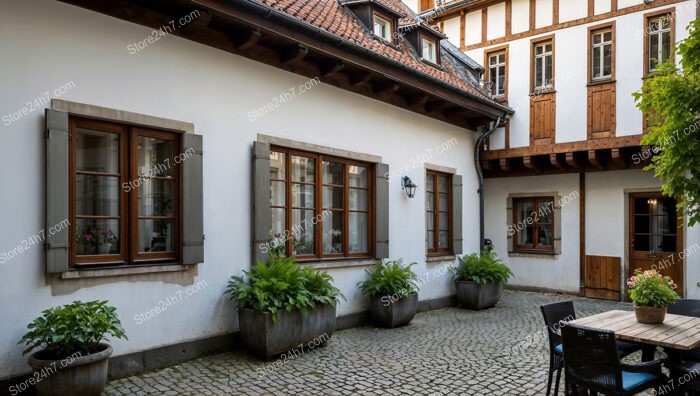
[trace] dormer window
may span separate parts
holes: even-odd
[[[375,12],[373,14],[373,31],[374,35],[388,42],[392,42],[393,29],[392,24],[390,20]]]
[[[426,61],[430,62],[437,65],[437,45],[435,41],[427,38],[423,37],[421,41],[422,43],[422,59]]]

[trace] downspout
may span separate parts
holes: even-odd
[[[483,170],[480,161],[480,150],[485,140],[495,132],[504,116],[499,116],[490,129],[486,130],[488,128],[488,124],[483,125],[484,131],[477,139],[474,150],[474,159],[479,181],[479,187],[478,191],[480,205],[479,209],[480,225],[480,252],[484,250],[485,246],[485,208],[484,185],[484,181]]]

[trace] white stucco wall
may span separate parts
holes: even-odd
[[[512,25],[511,29],[513,34],[523,32],[529,29],[529,0],[512,0]]]
[[[444,21],[444,33],[448,38],[451,43],[459,48],[460,46],[461,26],[460,21],[460,17],[455,17],[457,18],[452,18]]]
[[[16,112],[31,100],[72,80],[76,86],[60,99],[191,122],[204,138],[204,169],[205,263],[199,265],[197,280],[208,283],[198,294],[139,326],[132,317],[150,309],[169,296],[183,290],[182,286],[157,282],[128,282],[121,280],[54,297],[50,287],[45,285],[43,252],[37,246],[0,266],[4,286],[0,292],[0,378],[28,371],[18,341],[25,331],[25,326],[44,309],[78,300],[106,299],[117,307],[130,341],[112,341],[116,355],[237,330],[234,305],[222,295],[228,277],[250,267],[250,200],[251,144],[260,133],[379,156],[395,170],[431,149],[433,164],[456,168],[464,177],[464,252],[478,249],[478,215],[477,184],[472,160],[474,133],[326,85],[319,85],[252,123],[246,113],[264,105],[287,90],[305,83],[308,79],[173,36],[166,37],[130,56],[127,45],[147,38],[153,30],[50,0],[23,2],[0,0],[0,48],[4,61],[0,63],[0,114]],[[0,253],[11,249],[44,227],[43,208],[44,105],[9,126],[0,125],[0,141],[7,150],[0,158],[0,178],[4,187],[0,199]],[[419,187],[416,199],[406,198],[397,179],[390,184],[390,256],[420,263],[415,269],[420,274],[437,268],[442,264],[425,264],[424,198],[425,172],[422,165],[407,172]],[[363,267],[328,270],[349,300],[338,305],[339,316],[366,309],[367,302],[358,292],[355,284],[363,278]],[[420,295],[421,301],[453,294],[446,275],[425,285]],[[455,137],[457,144],[443,154],[436,154],[436,147]]]
[[[481,42],[482,36],[482,13],[480,10],[473,12],[467,13],[465,16],[465,45],[475,44]]]
[[[536,0],[535,19],[535,27],[539,28],[552,25],[553,17],[553,0]]]
[[[491,40],[492,39],[499,38],[505,36],[506,18],[505,3],[501,3],[488,7],[487,34],[487,39]]]

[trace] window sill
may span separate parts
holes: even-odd
[[[549,87],[551,88],[542,88],[533,90],[530,94],[531,97],[533,97],[548,94],[552,94],[556,93],[556,89],[553,87]]]
[[[452,254],[445,254],[441,255],[430,255],[426,256],[426,263],[433,263],[450,261],[454,261],[457,257],[456,255]]]
[[[617,83],[615,79],[599,79],[601,80],[596,80],[590,81],[587,85],[588,87],[607,84],[613,83]]]
[[[79,279],[134,275],[173,272],[181,272],[189,270],[191,266],[187,265],[171,264],[162,264],[160,265],[150,265],[132,266],[134,265],[105,268],[76,269],[60,273],[60,279]]]
[[[509,257],[519,257],[532,258],[553,259],[557,259],[557,256],[562,253],[559,251],[512,251],[507,253]]]
[[[365,259],[357,259],[337,260],[319,261],[315,261],[299,262],[300,265],[314,269],[331,269],[338,268],[361,267],[369,267],[378,265],[381,263],[381,259],[367,258]]]

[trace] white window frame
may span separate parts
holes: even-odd
[[[551,70],[552,80],[554,79],[554,69],[553,56],[554,46],[553,41],[549,40],[547,41],[539,42],[534,45],[533,71],[534,87],[537,91],[554,87],[552,83],[546,83],[546,61],[547,57],[551,57],[552,72]],[[542,64],[542,81],[537,80],[537,59],[542,59],[541,66]],[[542,49],[542,54],[537,54],[537,49],[541,47]],[[551,46],[551,50],[547,52],[546,48],[547,44]]]
[[[664,33],[669,33],[669,41],[671,41],[673,37],[672,32],[673,22],[670,14],[668,14],[650,18],[647,24],[649,45],[648,56],[649,58],[646,60],[648,63],[649,72],[653,72],[657,70],[658,65],[660,65],[664,62],[663,57],[663,37]],[[657,54],[651,54],[651,42],[654,38],[657,42]],[[671,59],[673,54],[673,44],[675,43],[670,42],[671,49],[670,50],[669,59]],[[658,23],[659,29],[652,31],[651,28],[654,23]],[[663,22],[668,20],[668,28],[663,28]],[[652,67],[651,59],[656,59],[656,64]]]
[[[591,33],[591,79],[595,81],[609,79],[612,77],[613,61],[612,50],[613,52],[613,46],[612,29],[604,29]],[[610,61],[610,74],[604,74],[605,66],[605,47],[610,47],[611,54]],[[596,52],[600,52],[599,63],[599,69],[600,75],[595,75],[594,61]],[[605,41],[605,34],[610,33],[610,41]],[[595,43],[595,38],[599,36],[600,38],[600,43]]]
[[[388,42],[392,42],[393,28],[391,20],[375,12],[373,14],[373,34],[379,38]],[[385,28],[384,34],[382,34],[382,31],[377,31],[383,27]]]
[[[437,65],[437,43],[433,40],[421,37],[421,47],[422,53],[421,55],[422,59]],[[428,51],[426,54],[426,49]],[[429,50],[432,48],[432,51]]]
[[[492,86],[492,93],[494,97],[501,97],[505,96],[506,79],[507,77],[505,74],[507,58],[506,55],[506,51],[500,51],[488,55],[489,80],[494,82]],[[502,87],[499,82],[499,77],[501,77],[499,71],[502,66],[504,69],[504,79]],[[499,58],[502,54],[504,61],[502,62],[499,61]],[[496,62],[492,64],[491,60],[496,57]],[[502,90],[504,92],[498,92]]]

